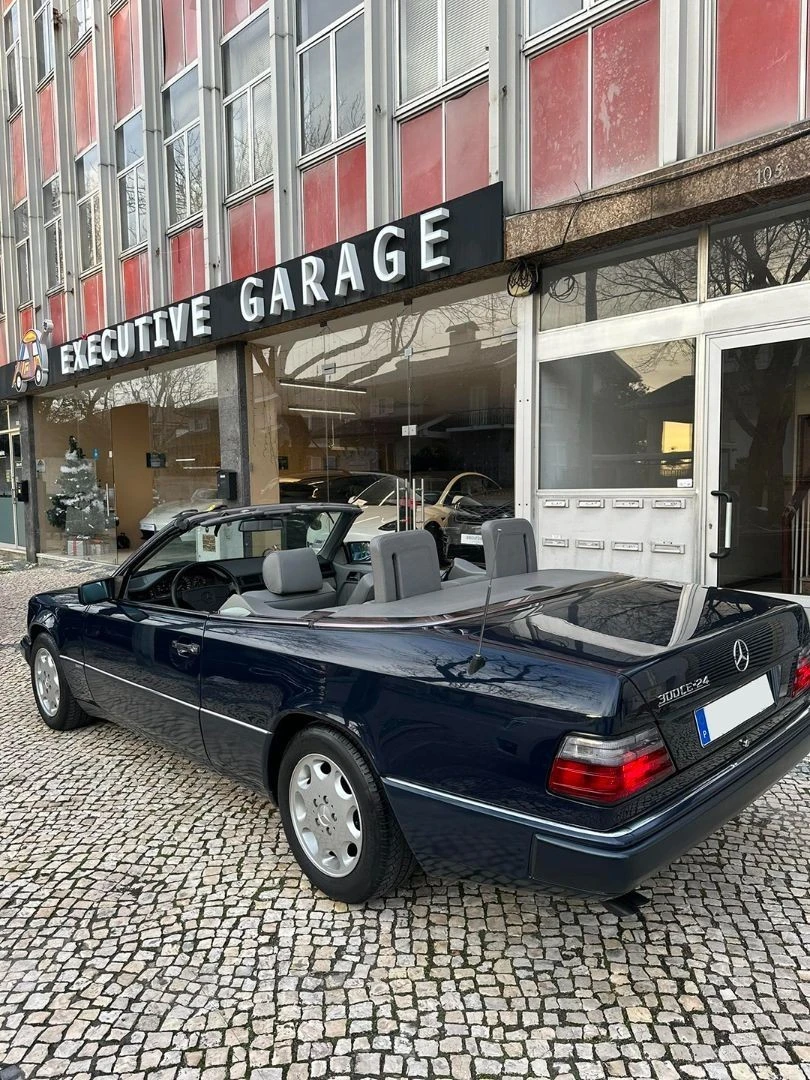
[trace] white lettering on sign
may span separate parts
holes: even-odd
[[[67,343],[62,345],[60,349],[61,367],[61,371],[63,375],[69,375],[73,373],[74,367],[74,357],[73,348],[71,343]]]
[[[245,279],[240,290],[240,308],[243,319],[247,322],[258,322],[264,317],[265,311],[264,298],[260,295],[254,295],[256,289],[261,289],[262,285],[261,278],[250,276]]]
[[[185,302],[169,307],[169,313],[170,325],[175,342],[179,344],[186,341],[188,334],[189,312],[189,305]]]
[[[109,363],[113,362],[118,358],[118,354],[115,345],[117,334],[116,330],[112,328],[106,328],[101,335],[101,355],[104,363]]]
[[[93,334],[88,336],[87,341],[87,347],[88,367],[100,367],[102,363],[101,344],[101,338],[99,334]]]
[[[147,352],[151,349],[149,328],[152,326],[152,315],[144,315],[134,319],[134,324],[138,332],[138,347],[141,352]]]
[[[350,288],[356,292],[363,292],[365,287],[355,245],[351,243],[342,243],[341,248],[335,286],[335,295],[341,297],[346,296]]]
[[[153,313],[153,319],[155,332],[154,343],[154,348],[164,348],[169,347],[170,343],[167,334],[168,312],[164,310],[160,310]]]
[[[136,338],[134,325],[130,322],[118,325],[117,331],[118,353],[120,359],[129,359],[134,356],[136,345]]]
[[[375,274],[380,281],[386,283],[402,280],[405,276],[405,252],[400,249],[389,251],[390,241],[394,239],[405,239],[405,230],[395,225],[387,225],[380,230],[375,240],[373,251],[373,262]]]
[[[437,222],[447,220],[451,214],[447,208],[439,208],[420,215],[420,253],[422,270],[431,271],[450,266],[450,258],[446,255],[435,255],[435,248],[438,244],[446,242],[449,238],[449,233],[445,228],[434,229],[433,225]]]
[[[74,371],[87,370],[88,366],[86,354],[86,339],[80,339],[73,342],[73,347],[75,359],[74,364]]]
[[[191,319],[192,335],[195,337],[206,337],[211,335],[212,331],[210,323],[210,297],[205,294],[194,297],[191,302]]]
[[[306,306],[311,306],[318,302],[325,302],[329,299],[322,284],[325,267],[323,259],[317,256],[305,256],[301,261],[302,303]]]
[[[282,310],[289,311],[295,310],[290,281],[288,271],[283,267],[276,267],[274,271],[270,310],[272,315],[276,316],[280,314]]]

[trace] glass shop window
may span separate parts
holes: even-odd
[[[751,291],[807,280],[810,273],[810,208],[798,212],[794,209],[780,214],[758,215],[747,220],[731,222],[712,227],[710,231],[708,291],[709,298]]]
[[[540,450],[540,488],[552,489],[671,488],[693,477],[693,435],[695,404],[695,345],[693,340],[682,340],[547,361],[540,364],[540,406],[538,439]]]

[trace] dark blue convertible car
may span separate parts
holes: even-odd
[[[358,508],[310,503],[225,510],[177,519],[138,551],[111,578],[31,598],[23,647],[40,713],[48,726],[61,732],[102,717],[145,734],[264,792],[277,802],[288,842],[309,879],[331,898],[354,903],[397,888],[418,861],[429,872],[468,874],[609,898],[626,895],[644,878],[734,816],[810,751],[810,661],[807,621],[801,606],[759,595],[590,572],[538,570],[532,527],[525,521],[496,519],[482,526],[486,570],[458,561],[442,572],[432,538],[425,531],[383,533],[369,545],[345,542]]]

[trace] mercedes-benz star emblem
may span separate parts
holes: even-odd
[[[744,641],[737,639],[734,644],[733,649],[733,657],[735,665],[740,672],[745,672],[749,665],[750,656],[748,647]]]

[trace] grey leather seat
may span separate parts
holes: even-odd
[[[517,518],[488,520],[481,526],[486,569],[493,577],[503,577],[537,572],[537,548],[533,529],[529,520]]]
[[[441,590],[441,578],[438,554],[435,542],[429,533],[420,529],[377,536],[371,541],[370,550],[373,577],[375,602],[386,603]]]
[[[364,603],[374,598],[374,580],[373,573],[370,572],[363,575],[354,587],[348,597],[344,602],[344,606]]]
[[[262,568],[262,574],[266,589],[245,592],[231,597],[219,609],[222,614],[240,615],[257,614],[272,614],[280,609],[292,611],[308,611],[330,607],[336,604],[336,594],[334,588],[323,581],[320,565],[316,554],[309,547],[294,550],[271,552],[265,557]]]

